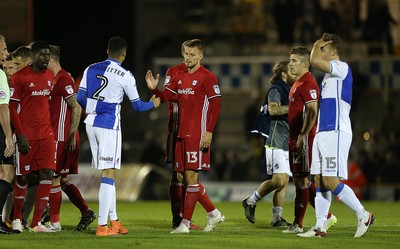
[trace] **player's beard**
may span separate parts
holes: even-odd
[[[185,64],[188,69],[191,69],[196,66],[195,65],[193,62],[186,62],[185,60]]]
[[[39,67],[41,71],[42,71],[48,68],[49,62],[44,61],[39,64],[40,66]]]

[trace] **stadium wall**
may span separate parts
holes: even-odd
[[[124,164],[117,173],[116,185],[117,195],[117,201],[123,201],[132,202],[140,200],[167,200],[169,187],[170,174],[170,170],[149,164]],[[223,201],[240,202],[246,197],[252,194],[254,190],[258,188],[260,182],[217,182],[205,181],[203,182],[208,194],[213,201]],[[84,198],[88,201],[97,201],[101,175],[101,171],[96,170],[91,168],[89,164],[81,164],[79,170],[79,174],[70,176],[71,180],[80,190]],[[372,200],[387,201],[400,201],[400,184],[395,185],[384,185],[380,186],[376,185],[371,187],[371,194]],[[295,188],[291,182],[287,188],[286,197],[286,202],[293,202],[295,195]],[[272,195],[268,195],[262,200],[266,202],[272,202]],[[68,197],[64,196],[63,200],[68,200]]]
[[[272,69],[275,62],[289,59],[288,55],[280,56],[260,56],[220,57],[204,57],[203,64],[218,77],[222,89],[254,89],[263,88],[272,75]],[[396,90],[400,90],[400,58],[395,56],[372,56],[365,55],[343,59],[350,64],[354,72],[358,72],[367,76],[369,80],[369,87],[375,89],[381,89],[385,87]],[[166,71],[170,66],[178,64],[183,60],[180,58],[155,58],[153,62],[154,66],[154,72],[159,73],[161,77],[160,81],[163,82]],[[311,73],[320,81],[323,75],[320,71],[311,68]]]

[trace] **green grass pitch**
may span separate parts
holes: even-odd
[[[0,235],[0,248],[55,249],[63,248],[70,249],[82,249],[97,248],[101,249],[120,248],[189,248],[193,249],[200,248],[208,249],[217,248],[276,248],[315,249],[338,248],[342,249],[395,248],[400,248],[400,202],[363,202],[365,208],[373,213],[376,218],[367,235],[357,239],[353,238],[357,223],[355,214],[339,201],[334,201],[331,210],[338,218],[338,224],[329,230],[327,236],[323,238],[301,238],[294,235],[282,234],[280,229],[270,227],[271,213],[271,203],[267,202],[259,203],[256,210],[256,224],[251,224],[246,220],[241,203],[227,202],[215,203],[216,207],[223,212],[226,218],[224,222],[218,225],[213,232],[207,233],[200,231],[193,231],[189,234],[170,234],[171,228],[171,219],[169,203],[165,201],[157,202],[139,202],[129,203],[121,202],[117,204],[118,215],[122,223],[130,232],[126,235],[121,235],[110,237],[95,237],[96,219],[85,232],[73,232],[74,227],[79,221],[79,211],[70,203],[65,201],[62,205],[61,216],[62,232],[56,233],[38,234],[25,231],[21,234],[11,235]],[[198,204],[193,217],[194,224],[204,227],[207,221],[205,210]],[[309,206],[304,223],[305,230],[315,223],[314,210]],[[286,203],[283,215],[290,223],[293,219],[293,203]],[[97,203],[90,203],[93,210],[97,211]]]

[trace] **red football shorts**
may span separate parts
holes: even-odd
[[[44,139],[33,140],[29,141],[30,146],[31,148],[28,155],[24,155],[16,151],[16,175],[26,175],[32,172],[32,171],[36,171],[42,169],[49,169],[54,170],[56,169],[55,158],[55,148],[54,137],[42,138]]]
[[[175,149],[175,160],[174,171],[179,172],[184,172],[184,170],[189,170],[200,171],[198,170],[209,171],[210,169],[210,152],[209,148],[207,149],[200,149],[200,140],[187,139],[183,139],[177,138]]]
[[[301,178],[308,177],[310,173],[311,162],[312,156],[312,144],[314,137],[315,136],[308,136],[308,138],[306,142],[305,140],[304,147],[304,154],[300,153],[297,152],[296,146],[297,138],[295,139],[290,138],[289,141],[289,158],[290,168],[293,175],[293,177]]]
[[[79,144],[80,144],[78,139],[76,142],[76,149],[73,151],[68,151],[65,147],[67,143],[66,141],[57,141],[55,142],[56,146],[56,170],[54,174],[56,176],[66,176],[70,174],[78,174],[79,152],[80,147]]]

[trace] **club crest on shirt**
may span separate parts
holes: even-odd
[[[12,97],[14,92],[14,88],[10,88],[10,97]]]
[[[66,92],[69,94],[73,94],[74,92],[73,87],[70,85],[69,85],[65,87]]]
[[[171,79],[171,76],[166,76],[164,83],[164,86],[168,85]]]
[[[5,99],[7,96],[6,91],[4,89],[0,89],[0,99]]]
[[[218,85],[214,85],[213,87],[216,94],[220,94],[220,90]]]
[[[47,81],[49,87],[50,85],[51,87],[52,83],[51,81]]]
[[[177,84],[182,84],[182,81],[180,79]]]
[[[316,99],[317,98],[317,94],[316,90],[311,90],[309,91],[311,98]]]
[[[197,80],[193,80],[192,84],[194,87],[197,83]]]

